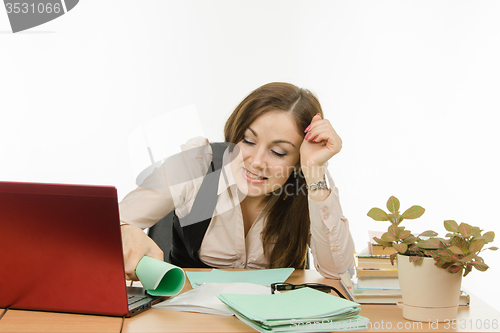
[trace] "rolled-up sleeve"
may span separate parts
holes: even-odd
[[[187,214],[196,195],[196,191],[201,183],[211,161],[211,150],[207,138],[198,137],[190,140],[181,147],[183,153],[175,155],[175,158],[168,159],[151,173],[139,187],[127,194],[119,204],[120,218],[122,224],[130,224],[144,229],[152,226],[172,211],[176,210],[178,216],[183,217]],[[167,173],[170,181],[167,181]]]
[[[349,228],[349,222],[343,215],[340,203],[338,191],[328,172],[327,173],[331,190],[330,194],[324,201],[319,202],[309,198],[309,213],[311,222],[310,233],[310,248],[314,259],[315,267],[322,276],[329,278],[339,278],[339,273],[345,272],[347,268],[354,268],[354,253],[355,249],[354,244]]]
[[[174,201],[168,185],[163,165],[154,170],[139,187],[127,194],[119,204],[120,218],[122,224],[130,224],[144,229],[152,226],[175,208]]]

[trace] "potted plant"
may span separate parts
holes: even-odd
[[[393,248],[398,252],[391,255],[391,263],[395,264],[393,259],[397,256],[399,282],[402,291],[403,303],[397,305],[403,308],[403,315],[406,319],[420,321],[442,321],[455,319],[457,315],[462,276],[468,275],[474,268],[480,271],[486,271],[489,267],[479,255],[483,250],[497,250],[497,247],[483,247],[494,240],[494,232],[484,232],[478,227],[472,226],[466,223],[458,223],[452,220],[444,220],[444,227],[448,232],[444,238],[439,237],[437,232],[430,230],[425,231],[417,235],[399,225],[403,220],[420,218],[426,210],[416,204],[400,214],[400,201],[392,195],[387,202],[388,213],[379,208],[372,208],[367,215],[377,221],[390,221],[389,229],[379,238],[373,238],[380,245]]]

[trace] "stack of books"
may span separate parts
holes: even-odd
[[[402,298],[400,289],[375,289],[365,288],[361,289],[357,287],[357,283],[355,279],[351,276],[349,272],[345,272],[341,277],[340,283],[346,292],[349,298],[353,301],[360,304],[397,304],[398,302],[402,302]]]
[[[357,283],[357,287],[363,289],[399,289],[398,273],[397,266],[391,264],[389,255],[376,255],[371,253],[367,248],[356,255],[357,259],[356,273]]]
[[[390,247],[385,248],[374,241],[374,237],[381,237],[384,232],[368,231],[369,239],[370,239],[368,248],[357,254],[356,279],[356,288],[362,290],[375,290],[382,294],[387,294],[394,295],[394,291],[398,291],[400,289],[399,284],[397,266],[390,263],[390,255],[396,251]]]
[[[219,299],[232,309],[238,318],[251,327],[260,332],[324,332],[354,330],[365,330],[368,319],[359,315],[360,305],[354,302],[313,289],[306,287],[277,294],[265,295],[231,294],[218,294]]]
[[[390,261],[390,254],[381,254],[377,255],[370,252],[371,246],[370,246],[356,255],[357,259],[357,265],[355,270],[342,275],[341,280],[342,285],[351,299],[356,302],[362,304],[395,304],[402,301],[399,284],[397,266],[393,266]]]
[[[390,255],[397,252],[394,248],[390,247],[385,248],[374,240],[375,236],[377,238],[381,238],[384,232],[380,231],[374,231],[370,230],[368,231],[369,239],[369,252],[373,255]]]
[[[401,291],[400,289],[380,288],[374,288],[358,287],[359,280],[347,270],[341,277],[340,283],[351,301],[361,304],[396,304],[403,301]],[[460,296],[459,305],[464,305],[466,306],[470,304],[470,296],[464,291],[462,291]]]

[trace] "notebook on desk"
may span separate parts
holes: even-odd
[[[131,316],[151,307],[152,303],[159,299],[146,294],[142,288],[127,288],[125,278],[117,196],[115,187],[103,186],[0,182],[0,263],[1,271],[0,308],[36,310],[119,316]],[[129,306],[129,296],[134,300],[143,299]]]

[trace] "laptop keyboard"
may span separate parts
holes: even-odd
[[[139,302],[148,298],[147,296],[140,296],[132,295],[128,295],[128,305],[130,306],[138,302]]]

